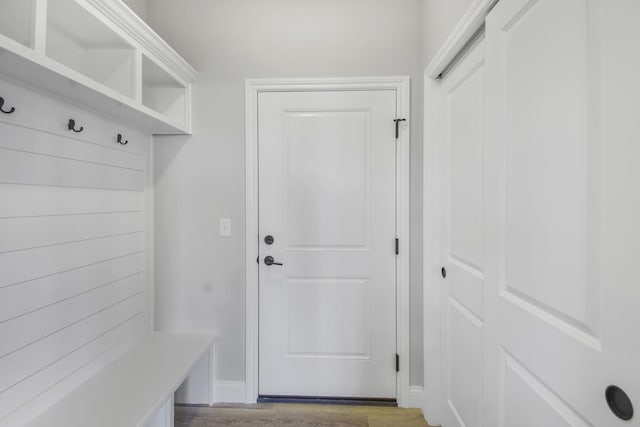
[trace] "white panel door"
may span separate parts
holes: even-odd
[[[259,395],[386,398],[396,398],[396,378],[395,365],[396,343],[395,167],[396,149],[394,122],[396,115],[396,91],[302,92],[282,92],[260,93],[258,101],[259,175]],[[265,261],[268,256],[281,265],[267,265]],[[270,245],[266,236],[274,237]]]
[[[483,376],[483,317],[484,279],[483,262],[483,178],[484,44],[480,40],[443,79],[440,86],[436,92],[440,122],[439,161],[442,215],[441,255],[442,265],[441,307],[442,391],[443,424],[448,427],[478,427],[482,425],[481,415]]]
[[[638,114],[640,63],[640,2],[633,0],[501,0],[486,20],[486,104],[484,240],[486,372],[485,381],[487,397],[484,414],[485,427],[591,426],[604,427],[640,425],[638,415],[626,422],[613,415],[605,400],[605,390],[614,385],[625,391],[638,408],[640,404],[640,309],[640,274],[638,258],[640,254],[640,121]],[[624,403],[618,398],[616,409],[624,415]]]

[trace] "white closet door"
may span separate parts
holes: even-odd
[[[483,181],[482,170],[484,102],[484,44],[481,40],[466,55],[443,79],[441,85],[436,92],[437,108],[440,113],[439,158],[442,215],[440,227],[442,231],[440,248],[442,261],[441,280],[441,307],[442,391],[443,425],[450,427],[478,427],[482,425],[481,415],[483,366],[482,362],[483,332],[483,304],[484,290],[482,209]]]
[[[628,423],[615,416],[606,403],[605,392],[610,386],[620,387],[636,405],[640,405],[640,309],[640,275],[638,259],[640,252],[640,156],[638,107],[639,83],[640,2],[631,0],[501,0],[486,20],[486,105],[484,241],[486,372],[484,426],[524,427],[555,426],[617,426],[640,425],[637,415]],[[621,392],[610,389],[618,399],[615,408],[623,415],[626,411]]]

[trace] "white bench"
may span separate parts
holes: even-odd
[[[215,337],[210,334],[156,333],[146,336],[129,351],[117,359],[27,424],[28,427],[138,427],[162,425],[173,426],[173,394],[186,378],[196,363],[211,347]]]

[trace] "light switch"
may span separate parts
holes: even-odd
[[[222,237],[230,237],[231,235],[231,219],[229,218],[221,218],[219,221],[219,235]]]

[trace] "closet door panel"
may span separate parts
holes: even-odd
[[[627,254],[638,253],[638,219],[619,214],[640,209],[637,186],[638,145],[625,142],[637,139],[637,119],[625,107],[628,95],[640,93],[638,76],[607,79],[602,76],[611,69],[640,68],[638,57],[619,53],[618,44],[626,42],[637,49],[640,31],[635,25],[621,25],[632,17],[640,20],[640,3],[623,0],[501,0],[486,19],[486,58],[485,231],[486,279],[485,308],[486,336],[485,359],[486,425],[505,427],[515,425],[621,426],[628,424],[617,417],[607,404],[604,391],[613,384],[623,389],[633,401],[640,395],[640,370],[637,363],[640,341],[632,326],[640,323],[637,261]],[[620,168],[630,158],[636,161],[634,168]]]
[[[438,161],[442,214],[440,236],[442,271],[439,279],[441,287],[442,361],[441,377],[443,381],[442,407],[443,411],[443,425],[457,427],[481,427],[483,392],[482,388],[483,368],[482,360],[484,335],[484,282],[483,211],[483,174],[484,60],[484,42],[478,39],[465,53],[462,59],[444,76],[436,93],[440,122],[438,138],[440,156]]]

